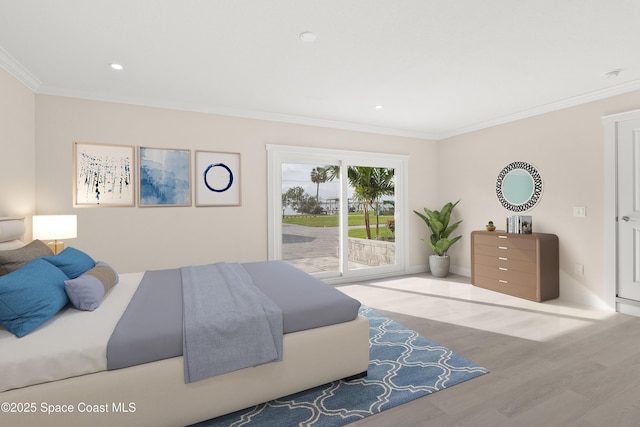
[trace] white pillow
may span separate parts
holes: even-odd
[[[4,217],[0,219],[0,242],[6,242],[21,239],[25,231],[25,225],[23,219],[17,218],[8,218]]]
[[[18,240],[11,240],[4,242],[0,242],[0,251],[2,251],[18,249],[25,246],[25,245],[22,241]]]

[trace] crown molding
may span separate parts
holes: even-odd
[[[376,126],[307,117],[258,111],[245,110],[203,105],[175,104],[169,104],[141,99],[124,99],[120,97],[109,97],[102,95],[84,93],[41,87],[38,93],[48,95],[61,96],[101,101],[194,112],[278,122],[370,133],[405,137],[435,141],[439,141],[464,134],[540,115],[626,93],[640,89],[640,80],[635,80],[622,84],[538,106],[485,121],[479,122],[440,133],[431,133],[412,130],[381,127]]]
[[[441,140],[484,129],[552,112],[571,107],[630,92],[640,89],[640,80],[634,80],[629,82],[577,96],[572,97],[542,105],[485,121],[465,126],[442,133],[437,136],[437,140]]]
[[[37,78],[0,46],[0,66],[4,69],[33,92],[37,93],[41,85],[41,81]]]
[[[43,86],[39,89],[38,94],[45,95],[58,96],[106,102],[119,103],[149,107],[201,113],[278,122],[336,129],[377,134],[389,135],[436,141],[437,135],[413,130],[389,128],[362,124],[345,122],[300,116],[259,111],[228,108],[215,106],[191,104],[175,104],[160,102],[156,100],[152,100],[106,96],[102,94],[96,94],[77,91],[72,91]]]
[[[155,100],[151,100],[115,97],[60,89],[43,86],[40,80],[13,58],[10,54],[0,47],[0,66],[35,93],[40,94],[143,106],[220,115],[261,120],[362,132],[438,141],[480,130],[555,111],[622,94],[640,89],[640,79],[599,90],[538,106],[510,114],[471,124],[440,133],[433,133],[404,129],[398,129],[300,116],[258,111],[236,109],[204,105],[174,104],[159,102]]]

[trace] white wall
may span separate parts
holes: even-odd
[[[604,278],[604,131],[602,116],[640,108],[640,92],[634,92],[451,138],[440,142],[440,162],[450,166],[442,169],[439,177],[441,189],[440,196],[442,200],[462,200],[456,209],[459,217],[464,219],[461,229],[465,239],[451,253],[454,264],[463,269],[470,269],[470,231],[483,229],[488,220],[494,220],[499,229],[504,229],[504,218],[511,214],[499,204],[495,191],[496,178],[503,167],[516,160],[526,161],[536,166],[541,174],[544,186],[542,198],[530,213],[533,217],[533,231],[558,234],[560,250],[560,293],[562,298],[579,303],[593,305],[604,305],[606,284]],[[584,218],[573,217],[573,206],[586,206],[588,215]],[[584,265],[584,275],[575,274],[574,267],[576,263]]]
[[[410,209],[437,208],[447,201],[462,199],[454,215],[464,220],[460,230],[464,237],[451,251],[453,270],[468,273],[470,266],[469,233],[492,219],[499,225],[508,212],[501,207],[495,195],[495,180],[502,167],[514,160],[529,161],[538,167],[544,180],[544,192],[540,203],[532,211],[535,231],[554,233],[560,238],[561,297],[574,302],[601,305],[605,295],[604,256],[603,116],[640,108],[640,92],[629,93],[436,142],[332,129],[49,96],[34,95],[4,70],[0,72],[0,215],[21,215],[63,213],[77,213],[79,217],[79,238],[68,243],[87,251],[97,258],[113,263],[122,272],[172,267],[218,260],[247,261],[266,259],[266,143],[410,154]],[[242,207],[214,208],[93,208],[73,209],[72,204],[72,145],[75,141],[242,152]],[[410,265],[417,270],[426,264],[427,250],[419,238],[427,235],[422,223],[415,215],[411,217]],[[587,206],[587,218],[573,218],[572,206]],[[574,274],[574,263],[584,264],[584,276]]]
[[[97,259],[111,263],[121,272],[127,272],[167,268],[218,261],[254,261],[267,259],[267,155],[265,147],[266,143],[403,154],[409,154],[411,210],[433,204],[437,199],[436,173],[437,143],[424,140],[283,123],[50,96],[36,95],[36,177],[37,213],[42,214],[74,213],[78,215],[78,239],[66,243],[86,251]],[[193,150],[217,150],[241,153],[242,207],[72,208],[72,145],[74,141],[166,148],[185,148]],[[411,219],[410,264],[414,270],[424,268],[427,262],[426,246],[418,238],[427,235],[423,225],[414,214]]]
[[[34,118],[35,97],[32,92],[0,67],[0,216],[24,216],[28,231],[26,239],[30,241],[31,217],[35,210],[35,167],[34,160],[35,146],[34,133],[35,129]]]

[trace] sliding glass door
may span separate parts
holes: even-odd
[[[269,258],[284,260],[311,274],[324,278],[349,277],[404,270],[404,245],[406,221],[402,219],[406,181],[406,157],[334,150],[313,149],[269,145]]]
[[[339,181],[328,178],[333,171],[339,169],[339,165],[332,164],[326,165],[298,163],[282,163],[280,172],[282,178],[281,193],[282,199],[281,236],[282,248],[280,258],[309,273],[338,273],[340,269],[340,188]]]
[[[362,269],[375,267],[394,266],[396,262],[395,221],[395,167],[377,167],[366,164],[358,164],[346,166],[349,198],[347,220],[347,258],[349,262],[349,269]]]

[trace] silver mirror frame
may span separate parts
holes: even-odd
[[[529,163],[521,161],[515,161],[504,167],[499,174],[496,183],[496,193],[499,201],[505,209],[514,212],[525,212],[533,208],[541,198],[543,190],[543,183],[541,175],[535,167]],[[533,190],[531,195],[526,201],[519,203],[515,203],[507,198],[505,195],[504,189],[505,179],[510,172],[515,170],[521,170],[530,176],[533,182]]]

